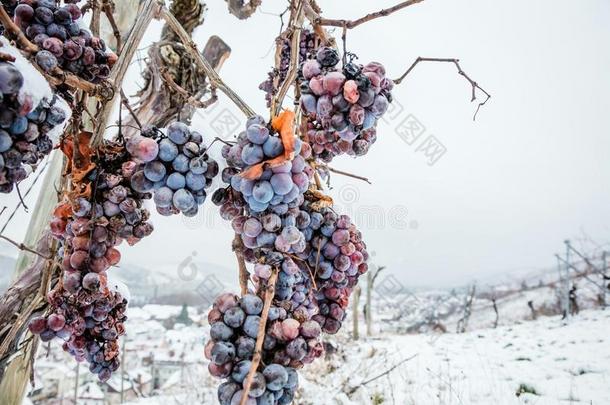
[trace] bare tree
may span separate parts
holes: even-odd
[[[464,333],[467,329],[468,324],[470,317],[472,313],[472,306],[476,291],[476,284],[472,284],[469,294],[465,297],[464,301],[463,310],[463,314],[461,318],[457,324],[457,328],[456,333]]]

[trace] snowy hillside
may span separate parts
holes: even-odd
[[[377,405],[381,404],[498,405],[532,404],[541,405],[572,404],[602,405],[610,403],[608,384],[610,377],[610,346],[607,341],[610,331],[610,311],[584,311],[565,326],[557,316],[516,325],[461,334],[425,335],[384,335],[354,343],[343,336],[337,337],[339,351],[328,355],[325,360],[317,362],[304,370],[298,398],[295,403],[301,405]],[[156,405],[214,403],[212,381],[206,381],[205,372],[197,395],[182,394],[141,399],[128,403],[132,405]]]
[[[303,384],[303,395],[299,403],[303,405],[314,404],[474,404],[488,405],[537,404],[610,404],[610,391],[607,383],[610,376],[610,346],[607,341],[610,330],[610,311],[585,311],[565,326],[557,316],[510,327],[482,330],[460,334],[395,336],[390,335],[358,343],[341,342],[345,349],[305,371],[308,382]],[[405,359],[410,359],[383,376],[362,386],[363,382],[369,381],[383,374]]]

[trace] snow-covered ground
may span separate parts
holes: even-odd
[[[610,404],[610,311],[584,311],[564,326],[558,317],[541,319],[516,325],[476,331],[462,334],[386,336],[354,343],[340,343],[341,350],[328,361],[324,361],[306,371],[302,394],[298,404],[368,404],[471,404],[490,405],[537,404]],[[389,372],[392,367],[405,359],[409,359]],[[361,384],[388,372],[363,386]],[[517,394],[520,390],[531,391],[536,393],[521,393]]]
[[[337,350],[301,371],[301,383],[296,405],[377,405],[381,404],[412,405],[507,405],[530,404],[542,405],[573,404],[601,405],[610,404],[610,310],[586,310],[565,324],[556,316],[493,329],[481,329],[463,334],[419,335],[383,335],[354,342],[345,335],[339,336],[331,342]],[[213,382],[209,376],[204,376],[197,395],[175,395],[148,398],[128,403],[132,405],[215,404]]]

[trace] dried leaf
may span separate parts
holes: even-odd
[[[324,208],[333,207],[333,201],[331,197],[326,195],[319,191],[312,188],[305,193],[305,197],[308,201],[312,201],[311,208],[315,211],[319,211]]]
[[[55,209],[52,216],[63,219],[68,219],[72,214],[72,208],[70,204],[66,202],[59,204]]]
[[[92,160],[93,151],[90,145],[90,141],[92,136],[91,132],[84,131],[77,135],[78,143],[78,148],[74,149],[74,140],[71,138],[64,138],[61,143],[60,147],[69,160],[67,170],[71,175],[73,183],[79,183],[96,167]]]
[[[266,166],[270,167],[274,167],[279,165],[294,158],[295,141],[294,132],[294,121],[295,115],[293,111],[288,110],[284,110],[276,117],[272,119],[272,128],[279,132],[284,149],[284,154],[252,166],[240,174],[241,177],[246,179],[253,180],[260,178]]]

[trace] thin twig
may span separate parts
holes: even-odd
[[[248,394],[251,387],[252,381],[262,357],[262,349],[265,336],[267,320],[271,303],[275,293],[275,285],[278,274],[278,268],[274,267],[266,285],[263,310],[260,319],[258,332],[251,367],[245,380],[244,387],[239,405],[245,405],[248,400]]]
[[[24,198],[28,196],[39,179],[45,171],[49,163],[50,159],[47,159],[42,167],[35,177],[23,196]],[[1,235],[3,233],[18,210],[22,203],[21,200],[15,207],[4,224],[0,231]],[[4,208],[0,214],[1,215],[7,207]]]
[[[292,30],[290,63],[288,72],[284,81],[278,92],[272,101],[272,115],[276,116],[281,108],[283,100],[294,80],[298,72],[300,52],[300,40],[303,21],[303,4],[305,0],[298,0],[295,10],[291,15],[291,19],[289,22],[288,30]]]
[[[347,29],[352,29],[364,23],[380,17],[384,17],[412,5],[422,2],[424,0],[408,0],[386,9],[371,13],[355,20],[331,19],[327,19],[319,17],[317,21],[318,25],[327,26],[344,27]]]
[[[10,243],[19,249],[25,251],[35,254],[40,257],[49,260],[53,258],[43,254],[38,251],[27,246],[22,243],[17,242],[5,236],[0,234],[0,239],[2,239]]]
[[[372,183],[368,178],[354,174],[336,169],[333,168],[329,166],[323,166],[331,172],[341,175],[353,178],[364,181],[369,184],[373,184]]]
[[[122,45],[122,37],[120,31],[114,18],[113,13],[114,3],[110,0],[103,0],[102,8],[113,31],[113,35],[114,35],[117,42],[116,48],[117,50],[117,54],[120,54],[121,49]]]
[[[358,388],[366,385],[388,374],[401,365],[409,361],[418,356],[418,353],[417,353],[413,355],[400,361],[385,371],[378,375],[362,382],[361,384],[356,387],[352,388],[350,393],[351,393],[355,392]]]
[[[142,129],[142,125],[134,111],[129,103],[129,101],[122,88],[120,90],[120,94],[122,102],[122,103],[127,109],[130,113],[133,119],[136,123],[139,128]]]
[[[25,212],[28,213],[29,209],[25,203],[25,202],[21,193],[21,191],[19,187],[19,183],[16,183],[15,186],[16,192],[17,190],[17,194],[20,200],[20,203],[23,205],[24,209]]]
[[[479,103],[473,117],[473,120],[477,120],[476,119],[477,114],[482,106],[486,104],[491,97],[489,93],[479,86],[477,82],[471,79],[462,69],[459,63],[459,59],[453,58],[436,58],[418,57],[406,71],[398,78],[393,81],[397,85],[401,83],[404,79],[415,67],[418,63],[423,62],[441,62],[452,63],[456,66],[459,75],[463,76],[470,84],[472,88],[471,98],[471,102],[476,101],[476,91],[477,89],[484,93],[486,97],[484,101]]]

